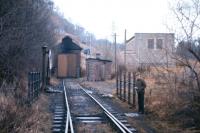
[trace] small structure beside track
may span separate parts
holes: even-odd
[[[96,58],[90,58],[86,59],[86,72],[87,80],[90,81],[102,81],[111,79],[111,69],[112,61],[110,60],[101,59],[97,56]]]

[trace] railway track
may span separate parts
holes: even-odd
[[[108,105],[108,104],[101,100],[96,98],[96,97],[93,96],[84,89],[83,89],[87,95],[91,97],[104,111],[104,112],[108,118],[113,124],[117,130],[118,131],[124,133],[129,133],[136,132],[136,129],[131,127],[130,123],[129,125],[128,122],[125,117],[125,115],[120,112],[118,112],[114,110],[113,109],[113,108]]]
[[[69,107],[69,105],[67,97],[66,89],[63,81],[61,85],[60,83],[59,87],[58,85],[54,91],[51,91],[52,95],[52,106],[53,117],[52,132],[55,133],[74,133],[74,130],[72,122],[71,115]]]
[[[53,104],[53,123],[52,132],[55,133],[69,133],[67,132],[73,133],[92,132],[97,133],[95,132],[101,133],[105,132],[114,133],[118,132],[123,133],[132,133],[136,132],[135,128],[131,127],[131,126],[128,122],[125,116],[122,112],[118,111],[107,103],[107,102],[101,99],[100,97],[90,90],[86,89],[82,87],[77,83],[66,80],[59,86],[57,92],[60,92],[58,93],[54,93]]]

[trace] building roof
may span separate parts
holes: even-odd
[[[78,44],[73,41],[71,37],[67,36],[65,36],[62,40],[62,41],[59,45],[59,47],[62,53],[65,53],[72,50],[77,50],[81,51],[82,49]]]
[[[125,42],[127,43],[134,39],[136,35],[141,34],[142,35],[146,35],[144,34],[148,35],[147,34],[160,35],[160,34],[167,35],[174,35],[174,33],[134,33],[136,34]]]
[[[126,43],[130,42],[131,40],[135,38],[135,36],[131,37],[130,39],[126,40]]]
[[[103,59],[95,58],[88,58],[85,60],[93,60],[106,62],[113,62],[110,60]]]

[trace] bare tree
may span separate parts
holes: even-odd
[[[36,69],[40,70],[41,54],[41,46],[45,43],[50,46],[55,43],[54,34],[54,26],[50,19],[53,11],[52,4],[50,0],[39,0],[35,1],[25,0],[19,0],[15,1],[9,0],[2,0],[0,7],[0,47],[0,81],[5,80],[11,82],[14,80],[14,77],[19,77],[25,73],[30,70]]]
[[[186,77],[186,81],[190,81],[185,84],[188,86],[187,93],[188,96],[190,101],[188,106],[194,115],[191,115],[193,118],[195,122],[195,126],[199,128],[200,126],[200,118],[195,116],[199,116],[199,112],[200,108],[199,104],[200,102],[200,76],[199,78],[200,72],[200,49],[199,47],[200,45],[198,37],[200,33],[200,0],[176,0],[175,4],[171,7],[171,10],[177,23],[176,24],[176,29],[178,45],[177,50],[181,51],[181,54],[177,53],[173,57],[177,62],[179,64],[184,68]]]
[[[200,83],[199,74],[200,61],[200,57],[199,50],[196,50],[190,46],[193,46],[190,44],[197,45],[198,47],[199,43],[197,40],[198,36],[200,32],[200,0],[177,0],[173,5],[171,8],[171,10],[177,22],[177,27],[176,27],[178,30],[177,39],[180,46],[181,42],[185,42],[183,43],[187,45],[185,45],[182,50],[187,52],[190,53],[193,58],[187,58],[189,57],[184,55],[180,56],[180,54],[178,57],[176,56],[173,58],[177,61],[183,66],[189,68],[191,75],[193,75],[195,78],[196,84],[199,91],[200,91]]]

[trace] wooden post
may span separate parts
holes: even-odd
[[[37,85],[36,89],[37,87],[37,97],[39,97],[39,90],[40,78],[40,74],[41,73],[37,72],[37,82],[36,80],[37,84],[36,87]]]
[[[130,94],[131,82],[131,73],[129,71],[128,76],[128,104],[130,104]]]
[[[42,82],[41,77],[41,72],[39,72],[39,86],[38,84],[39,90],[39,94],[41,91],[41,80]]]
[[[36,96],[36,83],[35,85],[36,77],[36,72],[33,72],[33,82],[32,80],[33,84],[33,98],[35,102]]]
[[[118,97],[119,93],[119,74],[117,70],[116,81],[116,94]]]
[[[126,101],[126,72],[124,72],[124,96],[123,100]]]
[[[124,39],[124,43],[125,47],[124,50],[125,48],[124,53],[124,65],[126,68],[126,30],[125,28]]]
[[[28,76],[28,101],[30,105],[31,99],[31,73],[29,71]]]
[[[42,87],[41,89],[42,81],[42,76],[40,71],[39,74],[39,89],[40,93],[41,91]]]
[[[37,72],[34,72],[34,82],[33,80],[34,84],[34,91],[35,99],[37,99]]]
[[[33,81],[34,77],[33,76],[33,72],[31,72],[31,82],[30,80],[31,84],[31,102],[33,102],[34,98],[34,86]]]
[[[133,107],[137,106],[136,105],[135,103],[136,93],[135,86],[136,88],[136,76],[134,72],[133,73]]]
[[[38,72],[38,93],[40,93],[40,84],[41,84],[41,73],[40,72]],[[39,94],[38,95],[39,95]]]
[[[116,37],[116,33],[114,34],[114,38],[115,50],[115,75],[116,77],[117,65],[117,54],[116,56],[117,52],[117,48]]]
[[[120,80],[120,99],[122,99],[122,74],[120,70],[120,78],[119,76]]]

